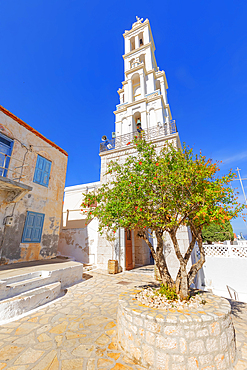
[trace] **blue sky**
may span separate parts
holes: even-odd
[[[69,153],[69,159],[66,186],[99,180],[100,159],[98,154],[100,139],[103,134],[110,135],[114,128],[114,106],[119,103],[117,91],[123,79],[123,32],[131,27],[136,15],[144,18],[149,18],[156,46],[157,65],[166,72],[169,87],[168,97],[173,117],[177,123],[181,140],[214,160],[222,160],[222,173],[226,173],[228,169],[239,167],[243,178],[247,178],[247,103],[247,4],[246,0],[222,0],[204,1],[164,0],[153,3],[149,1],[123,1],[41,0],[0,0],[1,21],[0,26],[1,51],[0,58],[0,104],[32,126]],[[235,232],[247,234],[247,226],[239,219],[232,222]],[[247,194],[247,181],[243,182]],[[241,188],[239,199],[243,200]]]

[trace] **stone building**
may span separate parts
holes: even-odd
[[[123,163],[128,155],[135,153],[135,149],[131,142],[139,130],[144,130],[146,139],[154,143],[158,150],[168,141],[173,143],[175,147],[181,148],[180,141],[175,122],[172,118],[171,112],[167,97],[168,86],[165,72],[157,67],[155,55],[155,46],[150,26],[149,19],[144,20],[137,17],[130,30],[124,32],[125,51],[123,56],[124,62],[124,81],[118,91],[120,103],[116,106],[115,115],[115,130],[110,140],[105,136],[101,137],[103,141],[100,145],[101,168],[100,177],[100,183],[88,184],[65,188],[65,201],[64,214],[72,216],[75,193],[81,187],[94,188],[109,180],[111,175],[106,175],[108,163],[113,159]],[[98,267],[106,268],[108,259],[118,259],[119,263],[123,270],[150,263],[150,253],[147,244],[137,237],[135,230],[131,231],[120,229],[116,236],[116,241],[114,245],[110,245],[106,239],[98,235],[96,244],[96,235],[88,239],[89,250],[96,255],[95,263]],[[81,249],[85,251],[87,245],[74,240],[73,235],[78,235],[79,230],[66,230],[66,220],[63,228],[62,237],[63,241],[59,241],[59,250],[65,254],[67,248],[69,256],[74,256],[73,247],[79,244]],[[165,242],[167,251],[168,261],[174,273],[178,266],[175,256],[171,251],[169,236]],[[188,232],[186,228],[178,234],[181,250],[185,250],[188,240]],[[82,195],[77,193],[77,208],[82,204]],[[65,237],[66,233],[70,234],[69,244],[66,248]],[[79,209],[77,217],[84,218]],[[80,233],[87,233],[86,226],[83,232],[80,228]],[[95,221],[94,229],[98,223]],[[68,223],[72,219],[67,218]]]
[[[56,256],[59,235],[67,162],[67,153],[23,121],[0,105],[0,263],[4,264],[50,258]]]

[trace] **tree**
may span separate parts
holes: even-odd
[[[236,216],[242,209],[228,184],[235,175],[230,171],[228,175],[217,178],[216,174],[219,169],[217,165],[200,154],[194,156],[192,149],[184,146],[183,150],[178,150],[170,144],[165,145],[161,151],[141,137],[136,137],[133,143],[136,148],[136,154],[128,156],[124,164],[116,162],[110,162],[107,173],[112,175],[112,180],[100,187],[96,194],[84,194],[85,200],[83,206],[97,202],[98,206],[88,211],[88,218],[97,217],[99,221],[99,230],[102,234],[106,230],[115,233],[118,228],[137,229],[139,237],[145,240],[149,247],[158,269],[163,283],[171,287],[175,285],[177,294],[184,300],[188,297],[189,287],[206,259],[202,245],[202,228],[213,221],[224,222]],[[175,282],[172,279],[165,258],[163,246],[163,232],[169,232],[180,267]],[[177,231],[182,224],[190,227],[192,239],[184,256],[180,251],[177,238]],[[202,257],[187,272],[187,265],[196,241],[197,241]],[[157,240],[156,252],[149,239],[149,233],[155,233]]]
[[[207,226],[204,226],[202,230],[202,236],[203,242],[208,242],[206,243],[210,244],[213,242],[223,241],[228,240],[234,240],[234,236],[232,226],[230,222],[231,221],[227,221],[223,224],[211,223]]]

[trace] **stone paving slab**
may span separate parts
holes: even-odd
[[[117,370],[144,370],[141,366],[135,365],[118,349],[116,335],[116,322],[118,302],[118,295],[122,292],[149,282],[153,282],[152,278],[144,274],[124,273],[113,275],[102,274],[97,270],[84,275],[85,281],[69,288],[67,294],[61,299],[23,318],[0,326],[0,370],[83,370],[106,370],[110,369]],[[234,325],[236,330],[238,352],[239,360],[234,369],[238,370],[247,369],[247,305],[239,302],[231,302]],[[128,282],[127,286],[121,282]]]

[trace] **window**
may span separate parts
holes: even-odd
[[[41,240],[43,226],[45,214],[28,211],[27,214],[24,228],[23,232],[22,241],[24,243],[39,243]]]
[[[7,177],[8,168],[11,154],[12,149],[12,145],[13,141],[4,136],[0,134],[0,176]]]
[[[52,162],[43,157],[39,155],[38,154],[36,165],[33,181],[34,182],[44,186],[48,187],[50,174],[51,166],[51,164]]]

